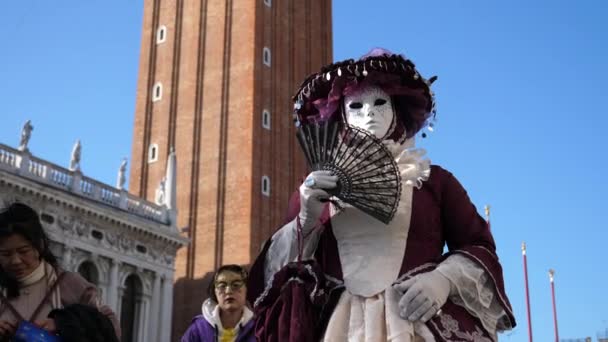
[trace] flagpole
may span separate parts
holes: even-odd
[[[558,325],[557,320],[556,305],[555,296],[554,275],[555,271],[551,268],[549,271],[549,276],[551,288],[552,295],[553,315],[554,320],[555,340],[557,342],[559,342]]]
[[[527,261],[526,250],[526,246],[525,242],[522,242],[522,248],[521,246],[522,252],[524,268],[525,286],[526,301],[527,309],[528,327],[529,341],[531,342],[533,341],[532,332],[531,311],[530,306],[529,293],[528,282]]]
[[[490,217],[490,205],[485,205],[484,209],[485,211],[487,226],[489,230],[491,230]]]

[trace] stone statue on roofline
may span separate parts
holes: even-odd
[[[71,157],[69,169],[71,171],[80,171],[81,150],[82,149],[80,140],[77,140],[73,147],[71,155]]]
[[[155,192],[155,203],[158,205],[165,205],[166,191],[166,177],[163,177],[160,182]]]
[[[19,145],[18,150],[21,151],[27,151],[28,149],[28,144],[31,137],[31,132],[32,132],[34,128],[32,124],[31,125],[31,120],[27,120],[23,126],[21,132],[20,142]]]
[[[123,158],[123,159],[119,168],[117,179],[116,188],[122,190],[126,189],[124,187],[126,180],[126,172],[127,162],[128,164],[127,158]]]

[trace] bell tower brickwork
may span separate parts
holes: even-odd
[[[199,314],[211,273],[222,264],[250,264],[265,241],[283,221],[289,197],[306,174],[307,168],[296,140],[291,114],[292,110],[291,97],[304,77],[332,61],[332,16],[330,0],[145,0],[129,188],[131,193],[154,201],[155,191],[165,173],[165,161],[171,147],[175,148],[177,159],[177,195],[178,227],[185,227],[183,235],[191,239],[190,245],[178,251],[175,278],[173,324],[173,341],[183,333],[194,315]],[[267,180],[268,195],[263,193],[263,178]]]

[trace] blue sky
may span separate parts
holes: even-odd
[[[536,341],[551,341],[553,334],[548,268],[555,268],[560,337],[586,337],[608,328],[608,267],[606,261],[608,184],[605,178],[608,116],[608,23],[608,3],[604,1],[484,1],[336,0],[334,4],[334,59],[358,57],[377,45],[409,56],[425,76],[439,75],[434,87],[437,94],[438,121],[436,131],[418,144],[428,149],[431,159],[457,175],[482,213],[484,203],[492,205],[492,225],[504,271],[507,289],[519,324],[514,331],[501,337],[502,341],[524,341],[528,340],[520,242],[527,241],[534,336]],[[80,137],[83,145],[82,167],[85,174],[113,185],[121,159],[130,155],[141,30],[142,0],[62,1],[23,0],[0,3],[0,142],[16,147],[23,122],[31,118],[35,127],[29,147],[34,154],[67,167],[73,142]]]

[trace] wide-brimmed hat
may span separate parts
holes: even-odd
[[[398,119],[398,124],[389,138],[401,142],[413,136],[429,123],[435,116],[435,107],[434,94],[429,87],[438,77],[423,78],[416,69],[414,63],[402,55],[394,54],[387,50],[376,48],[357,60],[350,59],[325,66],[318,72],[307,77],[301,85],[293,98],[294,104],[294,120],[299,124],[324,121],[333,118],[339,118],[342,112],[344,94],[349,90],[367,85],[378,86],[391,96]]]

